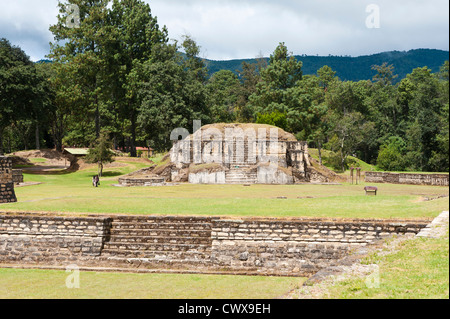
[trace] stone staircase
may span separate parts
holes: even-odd
[[[245,164],[231,163],[230,168],[229,170],[225,172],[225,177],[227,185],[228,184],[255,184],[257,181],[257,175],[256,171],[250,171],[249,169],[251,165]]]
[[[245,141],[243,150],[244,154],[239,154],[245,156],[238,157],[237,153],[234,153],[234,155],[231,159],[230,164],[230,169],[225,172],[225,179],[227,184],[255,184],[257,181],[257,175],[256,171],[250,171],[251,164],[245,162],[244,158],[246,158],[248,154],[248,149],[249,145]]]
[[[208,263],[211,255],[212,244],[211,233],[211,222],[210,218],[194,217],[183,218],[146,216],[147,217],[127,216],[120,216],[113,219],[109,236],[103,248],[101,256],[102,261],[109,266],[118,267],[122,265],[150,268],[181,268],[185,269],[196,268]]]

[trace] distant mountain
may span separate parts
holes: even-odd
[[[394,73],[398,75],[397,82],[404,78],[407,74],[411,73],[413,69],[426,66],[434,72],[438,72],[445,61],[449,60],[449,51],[430,49],[417,49],[408,51],[391,51],[370,55],[357,57],[339,56],[295,56],[295,58],[303,62],[303,74],[316,74],[319,69],[325,65],[327,65],[333,69],[341,80],[357,81],[362,80],[371,80],[376,72],[372,70],[372,65],[380,65],[385,62],[394,66]],[[237,73],[242,70],[242,62],[252,63],[256,63],[256,59],[242,59],[222,61],[209,60],[205,60],[210,75],[222,70],[229,70]],[[51,63],[51,60],[44,59],[35,63]],[[267,62],[270,59],[265,58]]]
[[[36,62],[34,63],[52,63],[52,61],[48,59],[42,59]]]
[[[418,49],[407,51],[393,51],[370,55],[357,57],[335,56],[330,56],[326,57],[320,56],[296,56],[294,57],[303,62],[303,74],[316,74],[317,70],[326,65],[332,68],[337,73],[336,75],[342,80],[349,80],[353,81],[366,80],[371,80],[376,72],[372,70],[372,65],[380,65],[385,62],[394,66],[394,73],[398,75],[397,81],[405,78],[407,74],[411,73],[413,69],[426,66],[434,72],[439,71],[444,62],[449,59],[449,51],[445,51],[432,49]],[[220,70],[229,70],[236,72],[242,70],[242,62],[255,63],[257,59],[241,59],[237,60],[222,61],[206,60],[210,75]]]

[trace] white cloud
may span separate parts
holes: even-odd
[[[429,48],[448,49],[448,0],[423,1],[419,0],[326,0],[304,1],[285,0],[273,1],[239,0],[211,1],[196,0],[182,1],[152,0],[153,14],[157,16],[160,23],[167,25],[171,37],[178,39],[185,33],[192,35],[206,52],[206,57],[214,59],[224,59],[248,57],[254,57],[260,52],[267,57],[273,51],[279,42],[284,42],[294,54],[347,55],[361,55],[390,50],[404,50],[424,47]],[[381,29],[367,29],[365,22],[368,15],[366,6],[373,3],[381,8]]]
[[[41,0],[37,1],[29,0],[0,0],[0,37],[6,38],[14,45],[21,47],[30,57],[34,61],[41,59],[48,53],[49,47],[49,43],[53,38],[49,28],[50,25],[56,22],[56,17],[58,13],[57,0]]]
[[[250,58],[261,54],[268,57],[279,43],[283,41],[294,54],[345,55],[362,55],[391,50],[407,50],[417,48],[434,48],[448,50],[449,0],[298,0],[144,0],[151,5],[152,14],[157,16],[160,25],[167,25],[170,38],[180,40],[183,34],[190,34],[202,48],[203,56],[212,59]],[[57,0],[0,0],[0,37],[5,37],[20,47],[35,60],[43,58],[48,52],[52,36],[48,29],[51,24],[55,23],[58,12]],[[381,29],[367,29],[365,22],[367,17],[366,8],[370,4],[376,4],[380,7]]]

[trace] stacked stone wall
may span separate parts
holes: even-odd
[[[22,214],[4,214],[0,216],[0,262],[15,263],[47,264],[54,265],[77,263],[83,263],[83,259],[94,261],[91,257],[100,256],[105,241],[109,231],[110,219],[105,217],[95,218],[66,217],[41,216]]]
[[[356,247],[372,244],[379,240],[394,235],[412,235],[418,233],[428,221],[411,221],[349,220],[298,219],[282,220],[241,219],[237,220],[218,220],[212,221],[212,254],[213,262],[222,267],[229,267],[233,269],[252,269],[257,272],[267,274],[289,275],[296,274],[308,276],[328,266],[347,255]]]
[[[228,273],[258,275],[309,276],[343,258],[357,248],[375,243],[379,240],[394,235],[415,235],[428,225],[431,220],[352,220],[297,218],[283,219],[247,218],[230,219],[211,217],[169,216],[107,216],[69,217],[21,213],[0,213],[0,264],[65,266],[73,264],[89,267],[103,267],[120,269],[160,271],[185,271],[205,273]]]
[[[12,166],[12,162],[11,158],[0,156],[0,203],[8,203],[17,201],[16,196],[14,190],[13,173]]]
[[[12,172],[12,179],[14,184],[20,184],[24,182],[23,171],[20,169],[13,169]]]
[[[365,172],[365,181],[369,183],[384,183],[401,184],[420,185],[443,186],[449,186],[449,174],[431,174],[409,173],[400,173],[378,172]]]

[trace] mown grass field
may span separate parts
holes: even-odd
[[[280,297],[288,291],[299,287],[305,279],[300,278],[280,277],[223,276],[213,275],[151,274],[115,273],[93,272],[79,272],[79,288],[68,288],[65,280],[69,280],[69,286],[74,282],[69,276],[74,273],[55,270],[9,269],[0,269],[0,299],[131,299],[272,299]]]
[[[377,218],[409,218],[434,217],[444,210],[448,210],[449,202],[448,196],[424,202],[425,198],[435,198],[448,195],[449,189],[444,187],[378,184],[378,196],[366,196],[363,189],[366,184],[354,185],[347,183],[340,185],[254,185],[247,187],[240,185],[200,185],[182,184],[174,186],[156,187],[115,187],[119,176],[147,166],[145,163],[121,161],[105,169],[100,188],[92,188],[91,179],[97,172],[95,167],[68,174],[54,174],[48,175],[24,174],[25,181],[43,183],[38,185],[15,188],[18,203],[2,204],[1,211],[41,211],[71,213],[195,215],[298,217]]]

